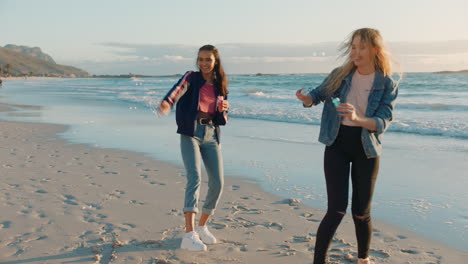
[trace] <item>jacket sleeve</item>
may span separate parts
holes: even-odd
[[[379,134],[384,132],[389,128],[390,123],[393,119],[393,111],[395,106],[396,100],[398,93],[398,84],[390,78],[386,78],[384,86],[384,94],[382,99],[373,117],[376,121],[378,127],[376,132]]]
[[[337,68],[331,72],[319,86],[309,92],[310,95],[312,96],[313,104],[309,106],[304,105],[304,107],[310,107],[313,105],[317,105],[324,102],[329,96],[328,97],[326,92],[327,84],[327,83],[331,75],[337,71],[339,69]]]
[[[178,81],[169,91],[163,99],[163,100],[168,102],[171,106],[172,107],[185,93],[189,87],[190,85],[190,76],[191,76],[193,72],[191,71],[187,71]]]

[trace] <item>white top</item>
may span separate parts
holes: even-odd
[[[368,98],[373,85],[374,80],[375,76],[375,72],[367,75],[362,75],[356,70],[352,78],[350,90],[346,98],[346,103],[352,104],[355,108],[358,115],[364,117],[365,115],[368,103]],[[349,126],[358,126],[357,124],[347,118],[342,118],[341,124]]]

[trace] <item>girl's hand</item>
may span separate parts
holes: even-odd
[[[222,109],[221,107],[220,112],[223,112],[228,110],[230,106],[230,105],[229,101],[225,100],[223,100]]]
[[[299,100],[303,102],[304,105],[309,106],[313,104],[313,100],[312,97],[308,92],[305,96],[302,92],[306,89],[304,88],[302,88],[296,91],[296,96]]]
[[[361,118],[357,115],[354,105],[347,103],[341,103],[336,109],[338,113],[339,116],[346,118],[351,121],[355,121]]]
[[[171,110],[171,106],[170,105],[167,101],[163,100],[160,105],[158,109],[158,115],[160,116],[164,116],[169,114]]]

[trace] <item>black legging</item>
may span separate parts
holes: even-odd
[[[358,246],[358,258],[364,258],[368,257],[372,231],[372,226],[370,214],[371,202],[379,167],[379,157],[367,159],[361,141],[362,127],[352,127],[341,125],[339,131],[338,135],[333,145],[325,148],[324,163],[324,169],[327,187],[328,207],[327,212],[320,224],[317,232],[315,248],[314,264],[321,264],[326,263],[327,250],[334,235],[346,211],[348,203],[349,177],[351,169],[352,192],[352,211]]]

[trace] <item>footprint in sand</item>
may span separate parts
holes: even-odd
[[[47,214],[41,211],[37,211],[36,213],[36,217],[41,218],[46,218],[47,216]]]
[[[10,228],[10,227],[12,223],[11,221],[3,221],[5,222],[0,222],[0,227],[1,229],[5,229]]]
[[[382,249],[376,250],[371,249],[370,251],[370,255],[375,256],[373,257],[384,258],[389,258],[390,256],[390,254],[386,251]]]
[[[98,220],[106,219],[107,217],[106,215],[100,214],[93,214],[93,213],[89,211],[83,216],[83,220],[86,222],[91,223],[99,223]],[[118,228],[121,229],[122,231],[122,228]],[[126,229],[125,231],[127,231]]]
[[[312,237],[306,236],[293,236],[292,241],[290,242],[295,243],[305,243],[310,242],[312,241]]]
[[[71,205],[78,205],[78,203],[73,200],[77,200],[76,199],[73,195],[64,195],[65,201],[64,199],[64,203]]]
[[[270,222],[272,223],[265,223],[264,226],[270,229],[275,229],[279,231],[282,231],[284,229],[282,224],[274,222]]]
[[[285,244],[283,245],[279,245],[279,247],[280,251],[275,253],[281,256],[292,256],[296,255],[297,250],[291,247],[290,245]]]
[[[338,248],[336,247],[347,248],[351,248],[354,246],[351,243],[347,242],[343,239],[335,238],[334,237],[332,241],[333,247]]]
[[[183,212],[181,210],[174,208],[170,210],[167,214],[167,215],[178,216],[182,216],[183,214]]]
[[[119,199],[121,198],[120,194],[121,195],[125,194],[125,192],[120,190],[116,190],[112,193],[107,194],[107,198],[110,199]]]
[[[223,229],[229,227],[229,225],[224,223],[214,222],[213,222],[209,225],[213,228],[218,230]]]
[[[168,185],[166,183],[162,183],[154,181],[151,181],[150,184],[154,184],[152,185],[157,184],[163,186]]]
[[[83,233],[78,237],[81,239],[85,238],[90,235],[92,234],[96,234],[95,233],[94,231],[87,231]]]
[[[229,208],[233,214],[263,214],[264,212],[263,210],[259,209],[252,209],[245,207],[247,206],[241,205],[235,205],[230,208]]]
[[[34,208],[30,205],[28,206],[26,206],[26,208],[18,212],[19,214],[28,215],[32,212],[32,208]]]
[[[135,200],[132,200],[128,202],[131,204],[142,205],[146,204],[143,202],[139,202]]]
[[[305,218],[306,218],[307,221],[314,222],[321,222],[321,220],[313,218],[311,218],[315,215],[312,213],[304,213],[300,215]]]
[[[398,240],[398,238],[403,239],[398,236],[396,237],[385,235],[379,232],[381,231],[377,229],[373,229],[373,236],[376,237],[382,238],[384,242],[389,243],[394,242]],[[402,237],[404,237],[403,235]]]
[[[415,255],[420,254],[420,252],[415,250],[409,249],[401,249],[400,251],[404,253]]]
[[[24,253],[25,251],[22,249],[20,249],[16,251],[12,256],[17,257]]]
[[[136,225],[134,225],[136,224],[126,223],[121,224],[129,227],[132,228],[136,228]]]
[[[83,209],[92,209],[101,210],[102,208],[103,207],[97,204],[91,203],[86,203],[86,207],[83,207]]]

